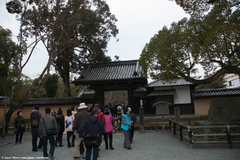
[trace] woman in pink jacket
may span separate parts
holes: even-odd
[[[104,149],[108,150],[108,137],[109,139],[109,143],[110,149],[114,150],[112,149],[114,149],[112,143],[112,131],[113,129],[112,124],[113,118],[108,108],[105,108],[104,111],[104,123],[105,135],[104,133],[105,144],[106,148]]]

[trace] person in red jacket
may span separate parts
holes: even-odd
[[[95,105],[94,103],[94,110],[96,110],[98,114],[98,118],[100,122],[101,121],[104,125],[104,118],[103,114],[100,110],[100,105],[96,103]]]

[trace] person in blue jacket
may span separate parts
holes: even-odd
[[[100,145],[102,142],[102,135],[106,134],[105,133],[104,127],[102,123],[98,120],[98,114],[96,110],[93,110],[91,113],[91,117],[85,120],[79,129],[79,138],[80,136],[83,141],[85,135],[94,135],[99,134],[99,139]],[[93,160],[97,160],[98,156],[98,147],[93,147],[89,148],[86,148],[86,160],[90,160],[91,158],[91,154],[93,148]],[[84,135],[83,134],[84,131],[86,131]]]
[[[129,139],[129,134],[133,121],[131,121],[130,112],[129,108],[125,108],[124,110],[124,114],[122,118],[122,122],[121,127],[123,129],[124,139],[124,148],[131,149],[130,138]]]

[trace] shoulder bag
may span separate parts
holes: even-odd
[[[57,133],[56,129],[47,129],[45,123],[44,119],[43,117],[43,122],[45,127],[47,136],[57,135]]]
[[[99,121],[98,123],[98,130],[96,135],[91,135],[89,134],[84,137],[84,141],[86,148],[97,147],[100,145],[99,138]]]

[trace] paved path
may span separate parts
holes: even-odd
[[[113,138],[113,145],[116,150],[105,150],[105,144],[102,144],[102,148],[100,152],[100,160],[127,160],[125,159],[134,160],[153,160],[157,159],[162,160],[240,160],[240,147],[238,146],[232,149],[228,149],[227,145],[222,144],[215,146],[209,146],[205,147],[201,146],[190,148],[186,141],[181,142],[179,139],[179,136],[173,136],[173,134],[168,131],[161,131],[161,130],[157,132],[153,131],[147,131],[144,133],[140,133],[139,131],[135,131],[135,135],[134,140],[132,146],[132,150],[128,150],[123,148],[123,133],[114,133]],[[30,159],[40,159],[43,155],[42,151],[32,152],[31,140],[32,139],[28,138],[23,141],[21,145],[15,145],[12,143],[0,147],[0,159],[6,158],[13,159],[24,159],[23,157]],[[74,148],[67,148],[66,135],[64,135],[64,147],[56,148],[54,154],[55,160],[72,160],[74,155]],[[26,139],[26,137],[30,133],[24,135]],[[14,139],[14,137],[11,138]]]

